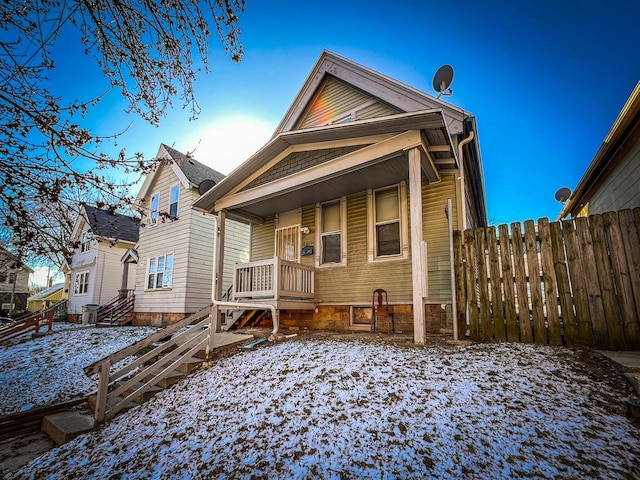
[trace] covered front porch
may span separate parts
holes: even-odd
[[[352,123],[280,134],[232,174],[198,199],[195,207],[218,213],[220,238],[224,242],[225,220],[231,218],[251,223],[256,230],[251,234],[254,240],[260,228],[271,237],[252,250],[252,261],[233,265],[232,288],[227,301],[275,307],[277,312],[289,310],[316,310],[330,304],[360,307],[371,305],[371,292],[387,282],[396,286],[400,293],[393,298],[407,308],[411,316],[416,344],[426,340],[425,303],[428,295],[426,243],[423,234],[423,186],[441,183],[443,173],[448,175],[438,216],[443,219],[447,198],[456,198],[452,174],[460,166],[441,111],[424,111]],[[376,206],[376,193],[387,193],[390,188],[398,193],[397,252],[376,240],[385,227],[381,223],[366,224]],[[332,253],[333,265],[325,264],[321,253],[327,234],[322,224],[322,206],[331,202],[348,205],[341,213],[340,237]],[[299,209],[300,221],[285,223],[297,240],[291,242],[291,249],[278,247],[279,215]],[[346,297],[353,291],[355,300],[330,298],[337,289]],[[223,278],[224,260],[219,260],[217,278]],[[216,298],[223,299],[223,292],[219,284]],[[252,165],[253,174],[243,171],[246,165]],[[349,233],[357,224],[365,226]],[[305,254],[300,251],[312,247]],[[318,283],[318,274],[324,279]]]

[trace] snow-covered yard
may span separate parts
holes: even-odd
[[[0,346],[0,415],[5,415],[40,406],[53,404],[87,395],[96,390],[96,379],[90,379],[82,372],[84,367],[149,335],[158,330],[151,327],[135,327],[99,328],[63,323],[55,323],[53,333],[36,339],[20,337]]]
[[[624,399],[632,394],[621,376],[596,353],[514,344],[471,345],[406,348],[371,342],[296,339],[240,353],[219,360],[106,425],[32,461],[8,478],[58,479],[63,478],[399,478],[640,478],[640,432],[625,415]]]

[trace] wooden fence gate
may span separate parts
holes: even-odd
[[[524,235],[519,222],[501,225],[497,228],[493,227],[454,232],[456,297],[459,337],[463,339],[467,330],[471,341],[504,341],[588,347],[615,350],[640,350],[640,208],[550,223],[546,217],[538,220],[537,229],[533,220],[524,221]]]

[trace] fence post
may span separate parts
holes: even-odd
[[[94,425],[96,426],[103,422],[105,417],[110,372],[111,361],[107,359],[100,365],[98,387],[96,398],[96,403],[94,415]]]

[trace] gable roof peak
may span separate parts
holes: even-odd
[[[313,100],[320,86],[328,75],[332,76],[403,112],[408,112],[432,109],[442,109],[445,116],[447,125],[451,133],[455,134],[463,132],[462,121],[472,114],[460,108],[419,90],[395,79],[325,49],[321,54],[294,100],[274,133],[273,138],[283,132],[294,130],[297,123],[304,114],[307,107]]]
[[[164,149],[166,153],[175,164],[183,173],[191,185],[197,187],[203,180],[212,180],[218,184],[226,175],[198,161],[189,154],[185,154],[161,142],[161,150]],[[157,155],[160,157],[160,153]]]

